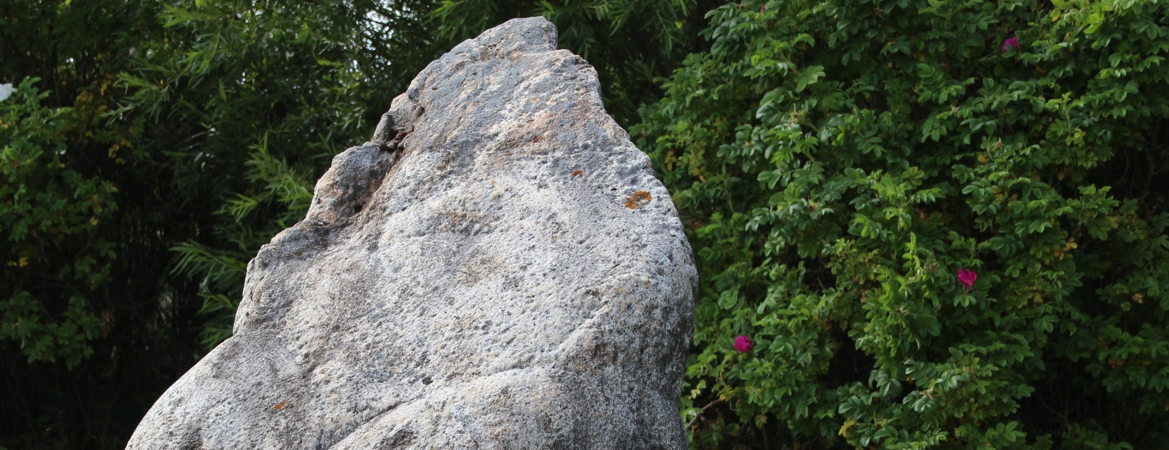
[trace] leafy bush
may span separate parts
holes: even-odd
[[[106,285],[110,278],[110,262],[115,259],[114,244],[97,234],[98,225],[118,208],[112,197],[116,190],[112,184],[97,177],[87,177],[65,163],[66,139],[78,120],[71,108],[48,108],[40,103],[50,94],[32,86],[39,79],[25,79],[16,88],[12,96],[0,102],[0,193],[0,229],[4,238],[0,243],[0,260],[4,261],[5,270],[0,273],[0,341],[9,340],[18,346],[29,362],[62,360],[70,368],[94,352],[88,342],[103,333],[103,322],[87,306],[86,296]]]
[[[432,8],[428,0],[357,0],[343,3],[222,0],[163,2],[148,0],[0,1],[0,83],[40,77],[37,106],[27,104],[31,90],[0,102],[5,128],[0,131],[0,174],[6,177],[0,192],[0,288],[0,411],[0,448],[122,448],[151,403],[214,344],[230,334],[233,310],[243,279],[243,264],[282,227],[302,218],[315,178],[324,172],[332,155],[369,137],[379,117],[418,69],[432,59],[429,35],[420,18]]]
[[[116,76],[147,41],[163,31],[155,19],[162,5],[150,0],[74,0],[67,2],[4,0],[0,12],[0,81],[26,86],[0,103],[3,186],[0,202],[0,329],[0,411],[0,446],[12,449],[71,448],[124,448],[128,437],[154,399],[199,358],[193,347],[201,320],[191,282],[167,275],[168,248],[199,228],[199,213],[175,187],[165,151],[143,140],[144,119],[119,110],[125,91],[116,87]]]
[[[1152,1],[950,2],[935,0],[793,2],[731,3],[709,13],[711,52],[694,54],[666,81],[666,98],[641,110],[644,123],[632,130],[673,192],[690,234],[703,278],[682,412],[696,446],[885,447],[1150,448],[1169,436],[1169,294],[1169,217],[1165,210],[1169,188],[1169,62],[1169,5]],[[754,344],[743,354],[731,346],[741,334]]]

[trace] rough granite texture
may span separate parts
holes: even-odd
[[[577,55],[556,48],[557,30],[543,18],[514,19],[458,46],[422,71],[384,117],[372,141],[339,154],[316,186],[314,200],[306,219],[276,236],[248,265],[247,281],[231,338],[221,344],[166,391],[144,418],[129,443],[129,449],[386,449],[395,448],[596,449],[686,448],[678,407],[698,282],[692,254],[669,194],[654,176],[649,160],[604,111],[596,71]]]

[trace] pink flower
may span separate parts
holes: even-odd
[[[750,351],[752,345],[748,337],[743,335],[739,335],[735,340],[733,345],[735,349],[741,353],[745,353]]]
[[[1012,37],[1007,39],[1002,43],[1001,48],[1002,54],[1007,54],[1009,46],[1014,46],[1017,51],[1022,51],[1018,41],[1018,37]]]
[[[958,278],[961,283],[968,287],[972,287],[977,278],[977,273],[971,270],[959,269],[957,273]]]

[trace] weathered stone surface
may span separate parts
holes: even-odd
[[[513,20],[461,44],[421,72],[404,95],[397,97],[371,142],[338,155],[316,187],[314,202],[305,220],[277,235],[249,264],[244,297],[235,322],[235,335],[206,356],[157,401],[133,435],[130,449],[361,448],[685,448],[686,440],[677,408],[689,339],[697,279],[690,249],[668,192],[654,177],[649,160],[604,111],[595,70],[575,54],[556,49],[556,29],[543,18]]]

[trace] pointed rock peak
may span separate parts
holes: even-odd
[[[605,112],[595,70],[578,56],[556,48],[556,28],[542,18],[512,20],[458,46],[423,70],[383,117],[370,142],[340,153],[316,186],[312,207],[304,220],[274,237],[251,261],[233,334],[167,390],[142,421],[129,444],[129,449],[268,448],[686,448],[687,441],[677,409],[692,324],[697,277],[690,248],[668,192],[654,176],[649,160]]]

